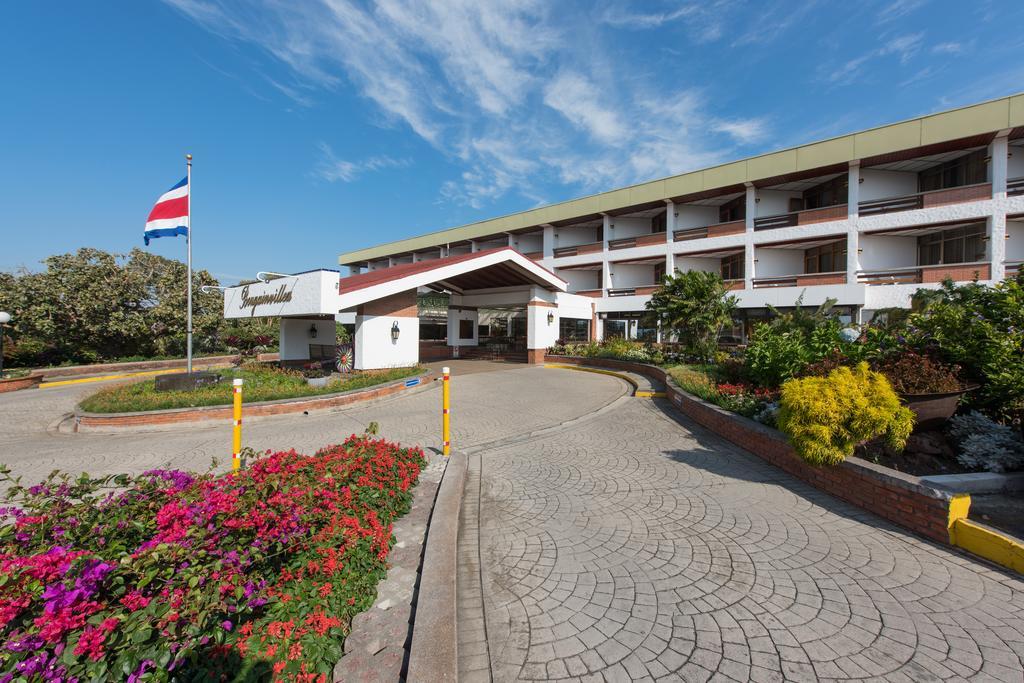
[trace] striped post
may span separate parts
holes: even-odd
[[[241,460],[240,456],[241,448],[242,401],[242,393],[243,379],[237,378],[233,380],[233,444],[232,467],[232,471],[238,471],[241,466]]]
[[[450,456],[450,369],[447,367],[442,367],[443,376],[442,393],[442,420],[443,442],[443,456]]]

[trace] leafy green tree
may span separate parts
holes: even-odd
[[[967,395],[968,403],[999,419],[1010,420],[1024,416],[1024,273],[1013,279],[990,286],[975,282],[959,285],[948,279],[935,294],[930,294],[928,304],[909,317],[907,325],[907,340],[912,346],[929,351],[936,351],[944,360],[961,366],[967,377],[982,386]]]
[[[730,322],[737,303],[736,297],[728,293],[722,279],[718,273],[699,271],[676,272],[671,275],[666,275],[660,288],[655,291],[647,305],[647,309],[663,331],[673,333],[688,353],[706,361],[712,359],[717,348],[718,337],[723,327]]]

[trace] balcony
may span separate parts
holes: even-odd
[[[822,285],[832,285],[845,284],[847,275],[845,271],[792,275],[757,278],[753,279],[753,288],[798,287]]]
[[[859,216],[867,216],[933,207],[945,205],[990,199],[992,195],[991,183],[977,184],[919,193],[899,197],[859,202]],[[1024,192],[1023,186],[1020,192]]]
[[[581,254],[593,253],[603,251],[604,243],[600,241],[591,243],[579,245],[555,248],[552,255],[556,258],[574,256]]]
[[[603,297],[604,293],[604,289],[589,289],[587,290],[579,290],[574,293],[581,296],[597,298]]]
[[[1006,261],[1004,265],[1005,269],[1005,278],[1008,279],[1014,278],[1024,270],[1024,261]]]
[[[530,259],[535,261],[539,261],[543,259],[543,251],[536,251],[534,252],[529,252],[522,254],[526,257]]]
[[[743,233],[745,230],[745,220],[739,220],[703,227],[683,229],[677,230],[673,232],[673,241],[687,241],[697,239]]]
[[[947,279],[951,279],[955,281],[971,281],[975,279],[986,280],[991,278],[991,267],[989,262],[975,262],[973,263],[930,265],[874,271],[862,271],[858,273],[858,281],[864,284],[873,285],[916,284],[939,283]]]
[[[651,295],[660,288],[660,285],[648,285],[644,286],[640,286],[617,288],[610,288],[606,291],[608,297],[638,296]]]
[[[804,225],[843,219],[847,218],[847,204],[836,205],[771,216],[760,217],[754,219],[754,230],[757,231]]]
[[[614,250],[653,245],[663,244],[667,240],[663,232],[611,240],[608,241],[609,250]]]
[[[743,290],[745,287],[745,279],[725,279],[723,283],[727,291],[739,290]]]
[[[1024,195],[1024,178],[1008,179],[1007,186],[1007,196],[1017,196]]]

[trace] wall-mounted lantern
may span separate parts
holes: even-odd
[[[549,311],[547,314],[547,322],[549,325],[553,324],[554,320],[555,317],[553,312]]]
[[[394,321],[390,331],[391,337],[392,342],[395,343],[399,340],[400,330],[398,322]]]
[[[315,322],[311,324],[308,332],[310,339],[316,339],[318,335],[318,329]]]

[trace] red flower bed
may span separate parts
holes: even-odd
[[[157,469],[137,477],[76,478],[57,473],[38,486],[23,489],[3,471],[9,489],[0,543],[0,683],[15,680],[278,680],[325,681],[340,656],[351,618],[371,605],[392,544],[391,523],[409,508],[412,487],[425,463],[422,451],[353,435],[341,445],[327,447],[311,457],[292,452],[269,453],[238,474],[216,475]]]

